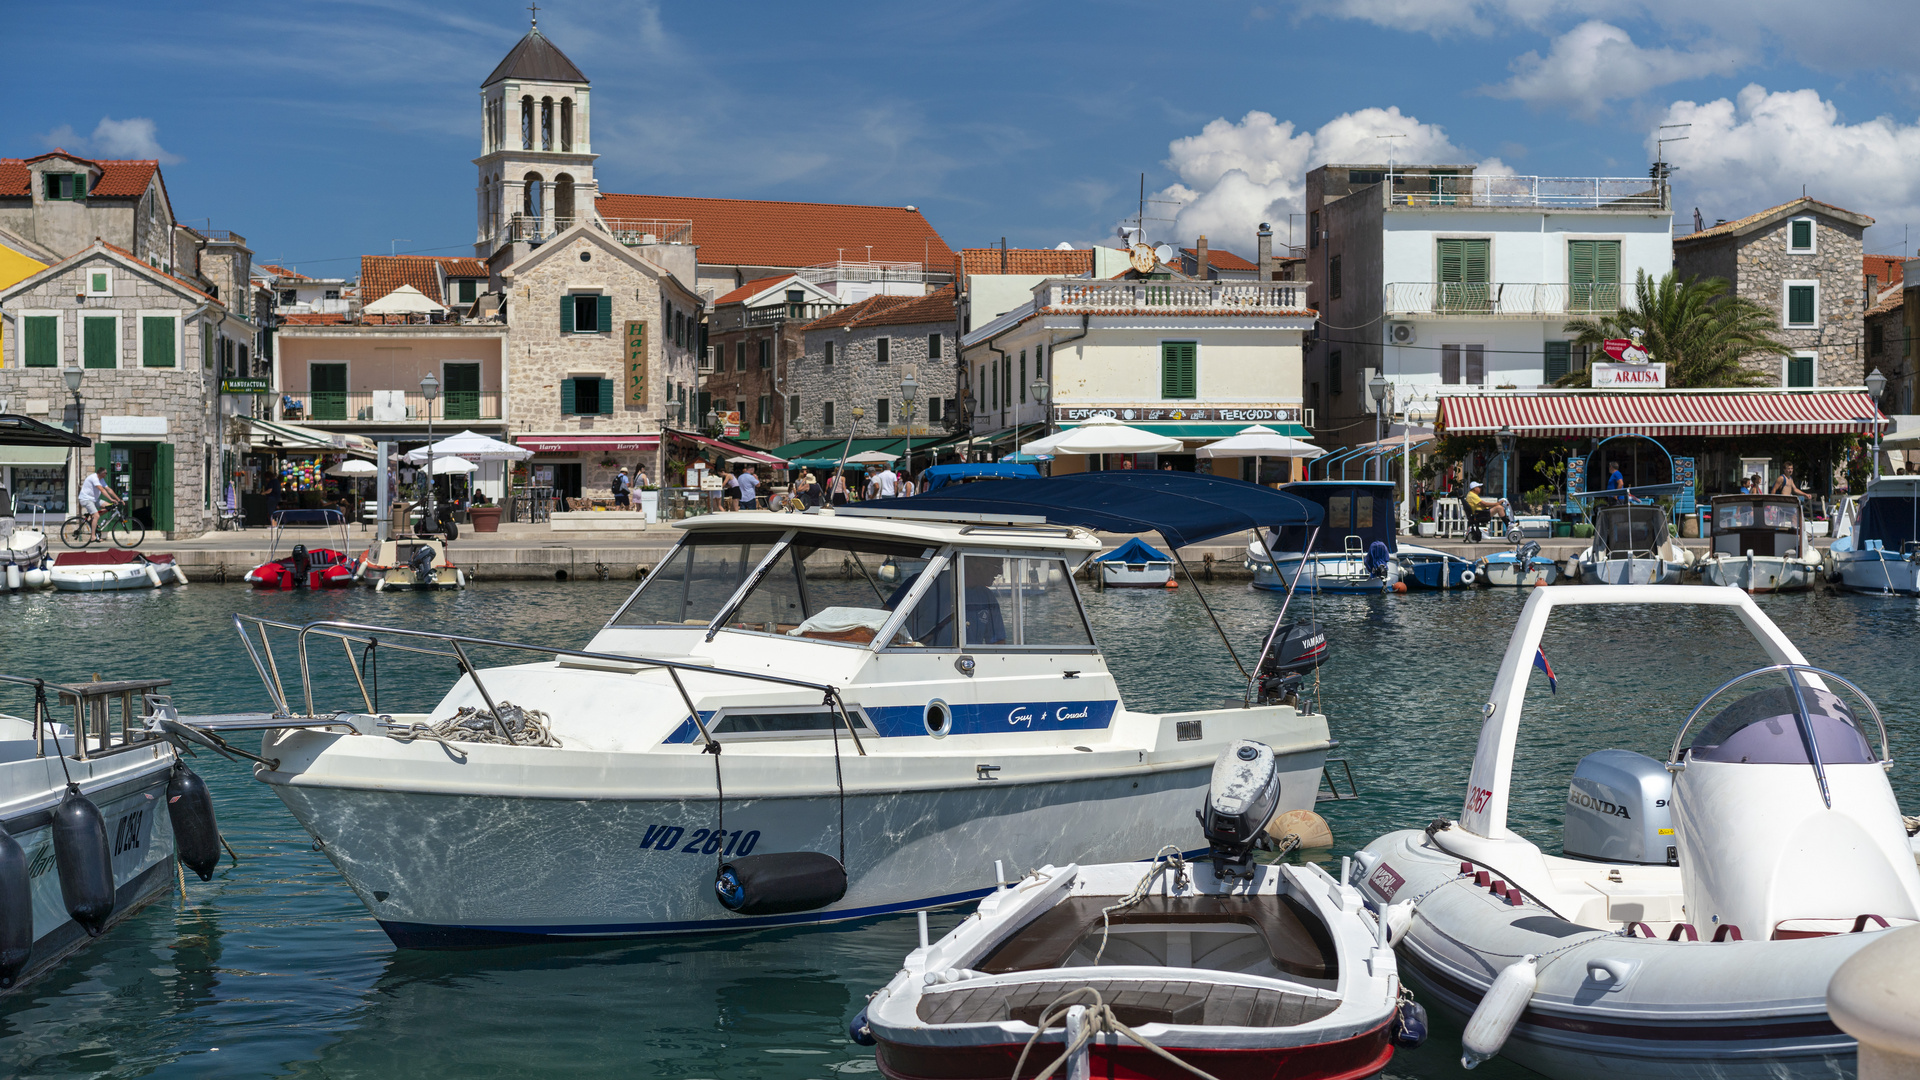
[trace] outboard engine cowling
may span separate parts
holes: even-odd
[[[1517,546],[1514,553],[1517,573],[1523,577],[1532,570],[1535,561],[1540,553],[1541,547],[1538,541],[1529,541],[1524,544]]]
[[[1304,675],[1325,663],[1330,657],[1330,648],[1324,625],[1317,622],[1308,621],[1283,625],[1274,636],[1272,644],[1262,657],[1256,672],[1256,704],[1266,705],[1286,702],[1293,697]]]
[[[423,544],[414,548],[410,556],[409,565],[414,576],[416,585],[426,586],[434,583],[434,566],[435,552],[431,546]]]
[[[846,893],[847,877],[844,866],[832,856],[816,852],[791,852],[737,857],[721,865],[714,883],[720,903],[729,910],[742,915],[772,915],[817,909],[839,901]]]
[[[1250,863],[1252,853],[1263,838],[1265,827],[1278,810],[1281,794],[1281,782],[1272,748],[1264,743],[1242,738],[1226,748],[1215,763],[1205,805],[1199,815],[1217,876],[1230,876],[1229,866],[1243,873]]]
[[[304,544],[297,544],[292,548],[286,563],[289,580],[283,580],[283,587],[299,588],[307,586],[311,562],[308,550]]]
[[[1670,812],[1672,777],[1663,764],[1642,754],[1611,748],[1588,755],[1578,763],[1568,791],[1563,837],[1563,851],[1567,856],[1622,864],[1679,865]]]

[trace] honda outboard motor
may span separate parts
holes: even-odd
[[[296,544],[290,552],[287,562],[293,588],[302,588],[308,585],[311,562],[307,547],[303,544]]]
[[[1323,664],[1330,658],[1330,649],[1324,626],[1317,622],[1309,621],[1283,625],[1275,636],[1272,645],[1262,657],[1255,678],[1257,704],[1266,705],[1286,702],[1294,696],[1305,674]]]
[[[1364,564],[1370,576],[1377,578],[1384,578],[1391,563],[1391,554],[1385,542],[1376,540],[1369,547],[1364,558]]]
[[[1608,862],[1653,865],[1679,865],[1670,807],[1673,779],[1663,763],[1637,753],[1620,749],[1607,749],[1590,754],[1579,761],[1569,787],[1563,830],[1563,851],[1567,856]]]
[[[1241,738],[1227,748],[1215,762],[1205,807],[1198,813],[1217,877],[1248,876],[1252,853],[1265,839],[1265,828],[1278,809],[1282,786],[1271,746],[1253,740]]]
[[[424,586],[434,584],[434,550],[430,545],[423,544],[414,548],[410,556],[409,564],[417,585]]]

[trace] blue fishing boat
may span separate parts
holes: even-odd
[[[1836,540],[1832,546],[1833,576],[1843,588],[1853,592],[1920,595],[1920,506],[1920,476],[1885,477],[1870,483],[1859,505],[1857,519],[1849,535]]]
[[[1326,513],[1321,525],[1288,526],[1266,529],[1249,542],[1246,556],[1254,587],[1284,592],[1296,587],[1309,592],[1404,591],[1403,568],[1395,557],[1397,548],[1394,525],[1394,484],[1384,481],[1309,481],[1284,485],[1280,490],[1320,506]]]

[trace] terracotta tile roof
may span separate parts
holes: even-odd
[[[159,166],[156,160],[100,160],[86,159],[62,150],[58,150],[27,159],[0,159],[0,197],[29,197],[30,174],[27,167],[30,163],[57,156],[97,165],[102,171],[101,177],[90,192],[92,196],[114,198],[136,198],[144,194]]]
[[[871,261],[924,263],[943,270],[953,265],[954,253],[919,211],[900,207],[645,195],[602,194],[595,206],[604,219],[691,221],[701,264],[800,268],[843,260],[856,261]]]
[[[221,304],[220,300],[192,283],[153,267],[130,252],[96,237],[95,242],[105,249],[116,253],[139,266],[145,272],[171,281],[204,298],[217,304]],[[84,250],[72,258],[78,259],[85,256],[88,252]]]
[[[1258,270],[1258,265],[1224,249],[1209,247],[1209,267],[1218,270]],[[1197,248],[1181,248],[1181,252],[1186,256],[1187,261],[1197,261]]]
[[[1904,302],[1904,291],[1897,291],[1865,312],[1865,317],[1871,317],[1902,309]]]
[[[313,280],[307,276],[300,274],[287,268],[273,264],[259,263],[256,268],[278,279]]]
[[[1673,238],[1675,244],[1745,233],[1762,224],[1802,211],[1813,210],[1856,224],[1865,226],[1873,224],[1874,218],[1806,197],[1798,199],[1687,235]]]
[[[787,280],[793,275],[778,275],[755,279],[746,283],[713,301],[714,306],[747,300],[781,281]]]
[[[474,258],[405,255],[375,256],[362,256],[359,285],[361,298],[366,304],[376,301],[402,285],[410,285],[437,303],[445,303],[439,281],[441,268],[449,278],[473,277],[484,278],[490,275],[484,262]]]
[[[347,323],[347,315],[339,313],[293,313],[281,316],[281,322],[290,325],[338,325]]]
[[[1010,249],[1005,250],[1006,270],[1002,271],[1002,250],[998,248],[968,248],[960,252],[965,272],[970,275],[977,274],[995,275],[1001,273],[1025,275],[1070,276],[1092,273],[1094,252],[1090,249],[1069,250],[1051,249]]]
[[[1877,280],[1879,288],[1883,289],[1891,285],[1903,283],[1903,258],[1894,256],[1869,254],[1863,256],[1863,275],[1873,275]]]
[[[927,296],[911,297],[881,295],[868,298],[807,324],[802,330],[853,329],[871,326],[952,323],[958,318],[953,287],[946,286]]]
[[[445,268],[446,276],[454,278],[490,278],[490,271],[484,262],[477,258],[439,257]]]

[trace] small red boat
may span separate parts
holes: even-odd
[[[303,588],[317,590],[336,587],[349,587],[355,584],[355,565],[359,560],[347,553],[348,542],[345,517],[338,509],[278,510],[273,515],[273,540],[270,560],[248,572],[244,579],[257,588],[287,590]],[[322,539],[338,541],[339,547],[310,547],[305,543],[295,543],[281,556],[282,547],[288,538],[288,529],[318,531]]]

